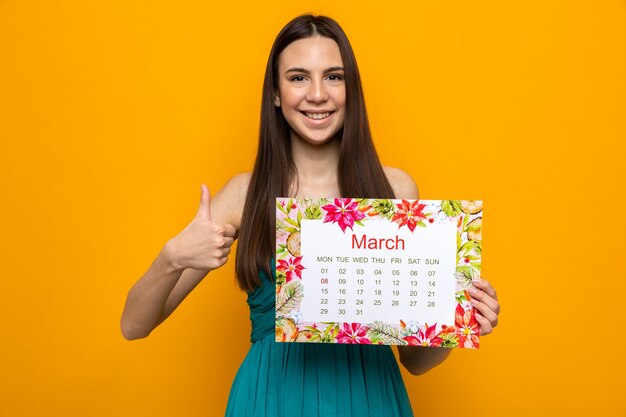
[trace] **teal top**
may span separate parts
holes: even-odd
[[[252,327],[251,338],[252,345],[236,375],[231,389],[225,415],[229,417],[292,417],[413,416],[407,393],[396,361],[390,346],[354,345],[310,343],[280,343],[275,341],[275,284],[264,272],[260,274],[262,285],[247,295]]]

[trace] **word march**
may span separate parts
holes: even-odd
[[[359,239],[354,233],[352,236],[351,243],[352,249],[363,249],[378,250],[382,249],[393,250],[405,250],[405,241],[396,234],[395,239],[391,238],[370,238],[368,239],[366,234],[363,234]]]

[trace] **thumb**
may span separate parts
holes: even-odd
[[[205,184],[201,184],[201,198],[196,218],[199,218],[211,221],[210,206],[210,192],[208,188]]]

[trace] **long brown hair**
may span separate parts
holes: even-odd
[[[337,138],[340,142],[338,169],[337,175],[341,196],[358,197],[394,198],[394,193],[386,177],[373,145],[357,63],[347,36],[337,22],[327,16],[302,15],[289,22],[279,33],[272,47],[266,67],[262,97],[260,132],[257,155],[248,190],[240,229],[235,268],[239,286],[244,290],[250,291],[260,285],[259,272],[264,271],[271,277],[270,262],[275,253],[275,205],[277,197],[288,197],[296,171],[291,151],[290,128],[279,107],[274,106],[274,98],[278,89],[278,57],[287,46],[297,40],[314,36],[323,36],[334,40],[338,45],[343,63],[345,75],[346,97],[344,125]]]

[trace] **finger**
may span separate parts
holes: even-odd
[[[215,259],[210,261],[207,265],[207,269],[211,271],[221,267],[222,266],[227,262],[227,257],[223,257],[219,258],[215,258]]]
[[[210,192],[208,188],[205,184],[201,184],[201,198],[197,214],[197,218],[211,221],[210,206]]]
[[[222,258],[217,259],[217,267],[221,267],[222,266],[227,262],[228,258],[227,256],[220,257]]]
[[[476,313],[475,316],[477,321],[480,326],[480,334],[481,336],[489,334],[493,331],[493,327],[490,321],[488,320],[478,313]]]
[[[235,227],[230,224],[226,224],[225,223],[224,228],[223,236],[234,238],[236,235],[236,231]]]
[[[219,247],[221,248],[216,248],[210,252],[210,256],[215,259],[224,258],[222,257],[227,257],[230,252],[231,252],[231,248],[229,247]]]
[[[470,302],[473,307],[480,313],[482,317],[486,318],[490,322],[492,327],[497,326],[498,322],[498,314],[489,308],[486,304],[479,301],[475,299],[470,300]]]
[[[230,237],[224,237],[223,240],[223,242],[221,246],[218,247],[222,248],[230,248],[234,242],[234,239]]]
[[[497,294],[495,290],[491,284],[486,280],[481,278],[476,278],[472,280],[472,283],[475,287],[479,288],[484,291],[488,294],[493,298],[497,300]]]
[[[492,310],[497,314],[501,313],[500,312],[500,306],[498,301],[490,296],[482,290],[475,288],[469,288],[468,292],[469,292],[472,298],[482,302],[488,306]]]

